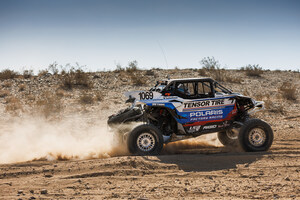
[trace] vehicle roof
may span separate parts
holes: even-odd
[[[196,80],[194,81],[199,80],[214,80],[211,78],[207,77],[204,77],[200,78],[185,78],[171,79],[163,79],[162,81],[172,82],[174,81],[178,81],[189,80],[191,81]]]

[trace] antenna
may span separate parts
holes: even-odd
[[[169,69],[169,68],[166,56],[164,50],[160,44],[159,41],[157,41],[158,45],[160,48],[164,57],[164,59],[166,63],[167,69]]]

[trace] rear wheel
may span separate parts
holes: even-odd
[[[246,151],[253,151],[251,152],[260,151],[267,151],[270,147],[272,145],[273,139],[273,132],[269,124],[259,119],[248,119],[241,128],[239,134],[239,142],[241,147]]]
[[[131,153],[141,155],[158,155],[161,151],[163,147],[163,137],[161,131],[156,127],[152,125],[141,125],[132,130],[128,137],[128,148]]]
[[[227,131],[218,132],[218,138],[221,143],[225,146],[235,146],[238,142],[238,133],[235,133],[235,132],[231,130],[227,130]]]

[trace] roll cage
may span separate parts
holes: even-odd
[[[162,81],[158,82],[154,88],[156,88],[160,85],[165,86],[162,90],[158,91],[161,92],[163,96],[178,96],[184,99],[210,98],[215,97],[216,92],[221,92],[227,94],[232,94],[232,91],[226,88],[217,82],[210,78],[200,78],[198,79],[175,79],[168,81],[170,82],[164,81]],[[156,90],[154,89],[150,89],[154,91]]]

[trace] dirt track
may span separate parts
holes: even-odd
[[[43,91],[49,90],[52,95],[58,87],[58,81],[53,77],[36,77],[28,82],[25,91],[19,91],[18,86],[22,79],[8,80],[4,83],[11,83],[9,96],[1,99],[0,110],[1,147],[0,158],[2,162],[12,164],[0,164],[0,199],[123,199],[296,199],[300,199],[300,107],[299,100],[295,101],[285,100],[278,90],[285,79],[299,86],[299,74],[290,72],[264,72],[262,79],[245,77],[244,72],[230,72],[235,76],[244,78],[242,83],[229,83],[229,87],[239,92],[248,92],[258,100],[264,100],[267,104],[266,111],[258,113],[256,117],[267,121],[274,130],[274,142],[269,152],[253,153],[246,153],[228,149],[213,143],[196,143],[173,145],[168,145],[163,155],[152,157],[126,156],[87,160],[86,159],[94,156],[85,156],[89,151],[94,152],[97,157],[104,157],[99,150],[109,143],[110,137],[103,141],[107,135],[99,121],[106,121],[108,116],[125,106],[119,93],[130,90],[141,90],[145,88],[133,88],[128,84],[115,81],[115,85],[109,84],[122,74],[116,73],[98,73],[101,78],[93,78],[95,91],[103,91],[106,95],[102,101],[89,105],[84,105],[76,103],[81,90],[63,91],[63,97],[55,96],[54,105],[65,105],[64,109],[53,115],[61,117],[61,121],[46,121],[27,118],[22,112],[32,111],[34,105],[31,94],[35,94],[37,99],[41,97]],[[45,156],[50,153],[62,153],[62,157],[56,156],[54,161],[41,160],[17,163],[14,162],[29,160]],[[195,72],[191,70],[174,71],[174,77],[193,77]],[[7,116],[11,108],[15,115],[20,111],[20,119],[15,121]],[[64,160],[64,155],[74,155],[86,160]],[[156,79],[158,80],[166,75],[164,71],[158,71]],[[21,101],[8,102],[11,96],[16,97]],[[72,116],[70,125],[63,116]],[[154,77],[148,77],[148,83],[154,83]],[[83,117],[74,117],[74,113],[82,113]],[[20,103],[21,107],[6,107]],[[80,123],[85,124],[81,128]],[[101,146],[99,142],[105,142]]]
[[[259,153],[252,153],[230,152],[223,147],[208,146],[204,147],[198,146],[197,149],[181,150],[181,154],[165,155],[151,157],[127,156],[102,159],[75,161],[35,161],[13,164],[1,165],[0,182],[1,199],[14,199],[18,198],[27,199],[34,197],[44,199],[109,199],[113,198],[134,199],[175,199],[179,198],[192,199],[205,199],[209,198],[224,199],[300,199],[300,139],[290,138],[288,139],[275,140],[274,144],[269,152]],[[40,194],[43,189],[47,189],[47,194]]]

